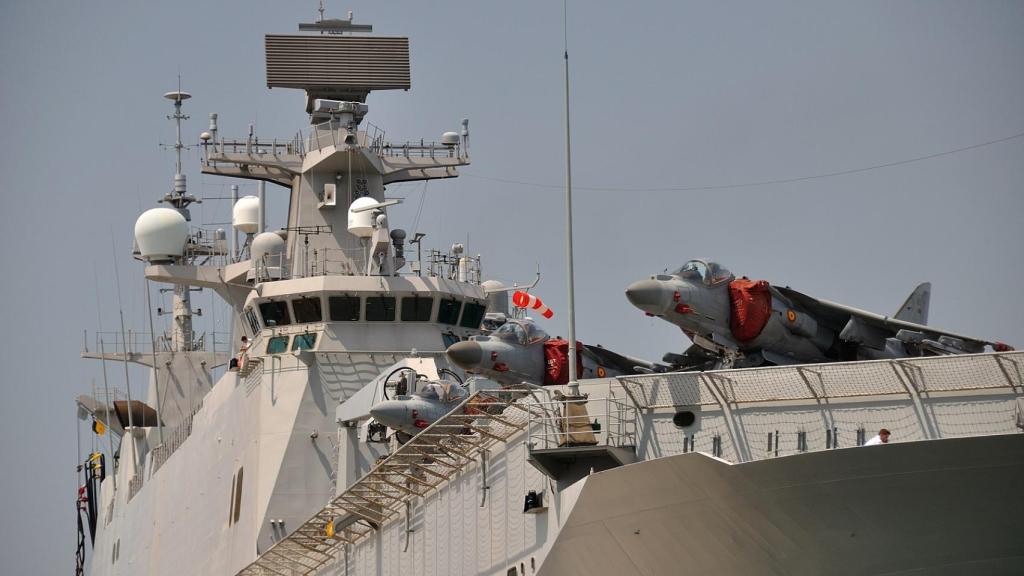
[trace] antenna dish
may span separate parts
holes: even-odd
[[[443,132],[441,139],[442,144],[448,146],[455,146],[459,144],[460,138],[459,134],[453,131]]]
[[[191,98],[191,94],[186,92],[178,91],[172,91],[164,94],[164,98],[177,102],[180,102]]]
[[[256,196],[248,195],[239,199],[233,207],[232,216],[232,224],[235,229],[246,234],[252,234],[257,232],[259,227],[259,198]]]
[[[160,207],[147,210],[137,219],[134,230],[136,242],[141,256],[150,262],[171,261],[182,256],[188,236],[188,225],[184,217],[178,210]]]
[[[379,203],[374,199],[370,197],[361,197],[352,202],[348,211],[348,223],[347,227],[349,232],[354,235],[361,238],[368,238],[373,235],[374,225],[374,215],[373,210],[377,208],[382,207],[383,203]]]
[[[253,260],[258,260],[266,256],[278,256],[284,253],[285,249],[285,241],[277,234],[273,232],[265,232],[258,235],[253,239],[250,250],[251,254]]]
[[[378,203],[370,197],[364,197],[358,199],[351,204],[349,212],[354,213],[359,213],[387,207],[399,204],[403,201],[397,199],[393,199]],[[370,200],[370,203],[360,202],[363,200]],[[357,202],[359,205],[357,208]]]

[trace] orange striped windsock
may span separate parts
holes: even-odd
[[[548,319],[552,318],[553,314],[552,310],[545,305],[540,299],[525,292],[521,291],[515,291],[512,299],[514,306],[521,308],[530,308],[538,311],[543,317]]]

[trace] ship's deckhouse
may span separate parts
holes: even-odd
[[[441,352],[450,345],[478,333],[487,310],[486,296],[479,286],[437,278],[411,277],[372,278],[364,277],[321,277],[263,284],[252,292],[243,309],[244,331],[253,340],[248,355],[256,356],[308,350],[353,350],[359,348],[352,340],[366,344],[379,338],[386,338],[394,342],[415,334],[415,341],[434,344],[418,352]]]

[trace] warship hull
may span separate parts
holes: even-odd
[[[743,574],[1018,574],[1024,564],[1024,501],[1017,486],[1024,471],[1024,435],[1007,435],[939,440],[823,451],[734,465],[695,452],[631,465],[590,476],[539,574]]]

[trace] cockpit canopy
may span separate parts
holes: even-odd
[[[458,385],[454,385],[449,382],[441,382],[429,381],[421,385],[417,393],[421,398],[429,400],[439,400],[445,402],[463,398],[466,394],[466,390]]]
[[[531,321],[515,319],[507,322],[491,333],[491,336],[498,339],[521,345],[525,345],[547,340],[551,337],[548,334]]]
[[[711,286],[730,281],[734,278],[733,274],[727,269],[716,262],[708,260],[695,259],[687,262],[672,274],[686,280],[696,281],[698,280],[707,286]]]

